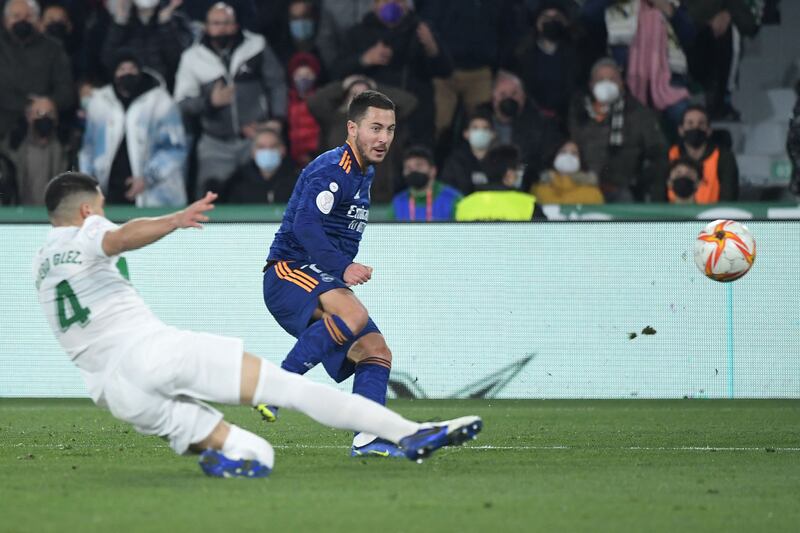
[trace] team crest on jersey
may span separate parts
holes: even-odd
[[[318,208],[322,213],[327,215],[331,212],[334,202],[334,196],[332,192],[328,191],[322,191],[317,195],[316,200],[316,204]]]

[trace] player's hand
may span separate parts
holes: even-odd
[[[365,66],[385,66],[389,64],[392,58],[393,52],[392,48],[381,41],[379,41],[365,52],[361,57],[361,63]]]
[[[218,80],[214,85],[211,92],[210,99],[212,106],[217,108],[227,106],[232,103],[234,96],[234,86],[225,84],[222,80]]]
[[[146,183],[145,178],[141,177],[130,176],[125,180],[125,184],[127,188],[125,194],[125,198],[130,201],[134,201],[137,195],[138,195],[145,191],[146,187]]]
[[[430,57],[435,57],[439,55],[439,47],[428,24],[424,22],[420,22],[417,26],[416,30],[416,34],[426,53]]]
[[[193,203],[183,210],[175,213],[175,222],[178,228],[187,228],[191,227],[201,229],[203,227],[201,222],[206,222],[210,219],[204,213],[215,208],[213,201],[218,197],[218,193],[208,192],[203,198]]]
[[[351,263],[345,270],[343,274],[343,281],[349,286],[359,285],[365,283],[370,280],[373,269],[370,267],[357,263]]]

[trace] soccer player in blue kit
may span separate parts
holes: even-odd
[[[354,261],[369,215],[371,185],[374,175],[374,165],[383,161],[391,145],[396,128],[394,103],[378,91],[366,91],[354,97],[349,106],[346,144],[317,156],[300,174],[269,252],[263,278],[263,296],[268,310],[283,328],[298,340],[280,366],[288,372],[303,374],[320,363],[337,383],[354,375],[352,391],[385,406],[392,356],[382,334],[350,287],[365,283],[371,279],[372,268]],[[354,436],[351,456],[401,457],[403,453],[395,444],[366,433],[359,433]],[[266,420],[275,421],[277,413],[276,407],[263,404],[256,407]]]

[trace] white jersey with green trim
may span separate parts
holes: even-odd
[[[85,220],[82,226],[54,227],[48,233],[45,244],[38,252],[33,266],[36,286],[40,303],[51,328],[62,347],[81,370],[91,373],[102,372],[123,346],[135,338],[139,339],[154,328],[163,327],[163,323],[149,310],[128,279],[127,264],[122,256],[106,256],[102,246],[104,234],[118,226],[101,216],[93,215]]]

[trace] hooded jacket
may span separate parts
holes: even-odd
[[[102,189],[107,190],[112,163],[124,137],[126,141],[132,175],[146,178],[146,188],[136,199],[136,206],[143,207],[179,206],[186,203],[184,171],[187,154],[187,144],[180,112],[162,83],[144,70],[142,82],[145,88],[125,109],[116,94],[112,85],[108,85],[94,92],[87,109],[86,128],[79,156],[80,170],[96,177]]]

